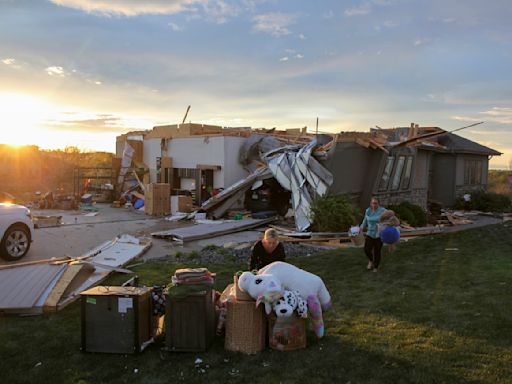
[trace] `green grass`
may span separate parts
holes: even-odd
[[[366,260],[361,249],[329,251],[317,256],[294,259],[294,264],[322,276],[333,297],[335,312],[326,315],[326,336],[319,341],[309,333],[307,349],[288,353],[270,350],[251,356],[224,351],[222,338],[218,338],[206,353],[170,353],[162,350],[162,342],[157,343],[140,355],[89,354],[80,352],[80,306],[75,303],[57,314],[35,317],[0,317],[0,372],[4,383],[163,383],[180,382],[237,383],[241,382],[280,383],[511,383],[512,374],[512,223],[427,238],[418,239],[401,244],[393,254],[386,253],[378,274],[365,271]],[[134,269],[144,285],[167,285],[174,270],[185,265],[149,262]],[[216,289],[221,290],[232,281],[232,274],[240,268],[234,264],[208,265],[217,275]],[[128,278],[117,274],[109,280],[109,284],[118,284]],[[198,368],[194,363],[198,356],[204,361]]]

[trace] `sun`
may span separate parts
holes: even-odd
[[[42,138],[44,129],[43,124],[48,118],[51,109],[48,103],[35,97],[29,95],[18,93],[10,93],[0,92],[0,104],[2,107],[0,114],[0,143],[16,146],[31,144],[37,144]]]

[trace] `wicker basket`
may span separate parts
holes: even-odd
[[[240,290],[240,289],[238,286],[238,276],[234,274],[235,299],[236,298],[237,301],[253,301],[254,303],[254,300],[249,294],[244,291]]]
[[[294,315],[289,318],[284,318],[276,319],[275,315],[268,317],[269,337],[269,348],[285,351],[290,351],[305,348],[306,346],[306,334],[305,319],[299,317]]]
[[[255,301],[228,301],[227,306],[225,345],[225,350],[234,351],[252,354],[262,351],[265,347],[266,337],[266,318],[263,310],[263,306],[255,307]]]
[[[358,235],[352,236],[350,236],[350,240],[352,241],[353,245],[357,247],[361,247],[364,246],[365,242],[365,239],[362,231],[357,234]]]

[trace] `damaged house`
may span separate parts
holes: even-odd
[[[191,191],[197,206],[214,192],[221,190],[246,177],[252,169],[239,162],[239,154],[250,136],[259,131],[246,127],[238,127],[234,128],[190,123],[185,124],[157,126],[148,131],[131,132],[116,137],[116,155],[117,159],[122,159],[125,143],[129,144],[133,149],[133,162],[147,169],[147,176],[144,183],[169,183],[174,194],[183,191]],[[294,135],[298,130],[281,131],[286,135]]]
[[[281,131],[273,129],[229,128],[196,124],[182,124],[155,127],[152,131],[143,132],[138,147],[144,164],[149,170],[149,181],[170,183],[172,190],[185,189],[195,191],[195,202],[213,218],[220,218],[230,210],[244,208],[254,211],[269,209],[268,205],[259,207],[253,200],[260,194],[273,195],[274,205],[283,214],[289,206],[294,214],[297,229],[303,231],[308,228],[310,207],[315,198],[327,194],[349,194],[362,209],[367,206],[371,196],[379,197],[383,206],[408,201],[426,209],[428,201],[434,201],[445,207],[453,205],[458,196],[478,190],[486,190],[489,159],[501,153],[437,127],[421,127],[412,123],[410,127],[383,129],[372,129],[368,132],[345,132],[315,135],[300,129]],[[128,133],[117,138],[118,158],[123,141],[129,141]],[[204,190],[217,192],[203,195]]]
[[[372,196],[378,196],[384,206],[408,201],[426,209],[429,200],[446,207],[452,206],[457,198],[463,194],[487,189],[487,177],[490,157],[502,155],[499,152],[437,127],[421,127],[411,123],[411,127],[387,129],[373,129],[367,133],[339,133],[327,154],[326,159],[320,162],[332,172],[334,177],[330,192],[352,194],[361,207],[365,207]]]

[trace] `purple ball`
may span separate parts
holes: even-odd
[[[388,244],[393,244],[399,241],[400,237],[400,233],[398,229],[395,227],[387,227],[381,232],[380,237],[383,243]]]

